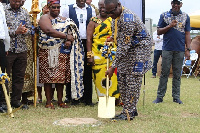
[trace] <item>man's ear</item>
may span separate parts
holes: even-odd
[[[183,4],[183,3],[181,1],[180,6],[181,8]]]
[[[122,3],[118,2],[118,6],[121,6],[121,4]]]

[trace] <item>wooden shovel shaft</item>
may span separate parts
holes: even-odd
[[[108,105],[109,95],[109,76],[107,74],[106,81],[106,105]],[[109,68],[109,58],[107,58],[107,71]]]
[[[109,95],[109,76],[107,74],[106,81],[106,97],[110,96]],[[107,58],[107,71],[109,68],[109,58]]]
[[[10,97],[8,95],[6,87],[4,83],[2,83],[2,86],[4,93],[7,106],[7,111],[8,115],[10,115],[13,119],[14,117],[11,106],[10,101]],[[1,68],[0,69],[0,73],[2,73]]]
[[[7,111],[8,115],[10,115],[13,119],[14,117],[11,106],[8,94],[7,95],[7,90],[5,84],[2,84],[2,87],[4,92],[5,98],[7,105]]]

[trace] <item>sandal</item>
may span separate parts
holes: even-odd
[[[63,108],[69,108],[69,106],[65,103],[61,103],[57,105],[60,107]]]
[[[52,103],[49,105],[48,106],[46,103],[45,108],[55,109],[54,105]]]

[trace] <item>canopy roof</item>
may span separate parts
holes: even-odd
[[[198,11],[195,11],[189,14],[190,18],[190,25],[192,29],[195,29],[200,30],[200,10],[196,10]]]
[[[194,16],[190,16],[190,26],[193,28],[199,28],[200,30],[200,15],[196,15]]]

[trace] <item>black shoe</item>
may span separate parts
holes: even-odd
[[[0,113],[5,113],[8,112],[1,107],[0,108]]]
[[[95,104],[91,102],[92,103],[85,103],[86,106],[94,107]]]
[[[155,104],[163,102],[163,99],[161,98],[155,98],[157,99],[152,102],[155,103]]]
[[[126,115],[122,114],[118,114],[120,115],[117,115],[113,118],[110,120],[128,120]],[[130,116],[130,120],[133,120],[134,117],[132,116]]]
[[[73,99],[71,103],[71,105],[74,105],[75,106],[80,104],[79,100],[75,100]]]
[[[0,106],[2,107],[2,108],[7,111],[7,105],[4,104]]]
[[[138,116],[138,114],[137,110],[133,112],[133,116],[136,117],[134,116]]]
[[[14,108],[19,108],[22,104],[19,102],[15,102],[17,103],[11,103],[11,106]]]
[[[29,108],[27,104],[25,104],[20,108],[23,110],[28,110]]]
[[[179,99],[173,99],[173,102],[181,104],[183,104],[183,102]]]
[[[72,101],[68,98],[67,97],[64,101],[64,103],[70,103]]]

